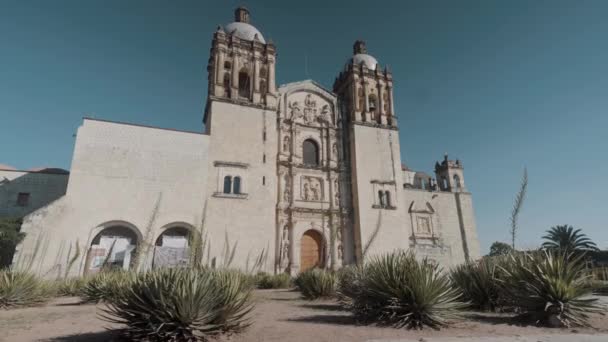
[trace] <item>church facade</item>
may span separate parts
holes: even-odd
[[[478,258],[480,254],[471,195],[466,189],[462,162],[445,157],[435,165],[435,177],[406,168],[401,161],[398,121],[394,107],[392,74],[367,52],[365,42],[356,41],[353,54],[337,77],[331,91],[310,80],[291,83],[279,87],[275,84],[276,48],[250,22],[249,12],[244,7],[235,10],[235,21],[214,32],[208,65],[208,96],[204,114],[205,132],[187,132],[86,118],[78,131],[66,194],[26,216],[22,230],[27,234],[13,260],[17,267],[28,267],[43,275],[78,274],[95,272],[108,263],[125,268],[136,266],[146,268],[187,264],[192,260],[193,235],[203,241],[199,258],[203,264],[217,267],[226,266],[252,271],[297,273],[312,267],[338,268],[347,264],[360,263],[371,256],[399,249],[413,249],[418,256],[431,258],[446,267]]]

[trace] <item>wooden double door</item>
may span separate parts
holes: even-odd
[[[303,272],[309,269],[316,267],[322,267],[324,266],[323,262],[324,258],[323,241],[322,235],[318,232],[314,230],[307,230],[303,235],[301,239],[300,258],[300,272]]]

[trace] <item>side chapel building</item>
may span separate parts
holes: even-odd
[[[471,195],[466,188],[462,162],[446,157],[435,165],[435,177],[410,170],[401,161],[398,121],[394,106],[392,73],[368,53],[364,41],[355,42],[352,55],[329,91],[310,79],[277,87],[275,83],[276,49],[250,22],[250,12],[240,6],[235,12],[235,21],[214,31],[208,64],[208,96],[204,113],[205,132],[187,132],[86,118],[78,130],[69,178],[65,194],[26,216],[22,230],[27,234],[13,261],[19,268],[26,265],[42,275],[95,273],[106,262],[125,268],[132,266],[134,251],[139,249],[143,258],[139,264],[146,268],[184,264],[189,261],[189,246],[195,233],[204,238],[203,264],[294,274],[312,267],[338,268],[343,265],[360,262],[366,257],[399,249],[412,249],[421,257],[429,257],[446,267],[480,257]]]

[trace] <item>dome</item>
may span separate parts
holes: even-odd
[[[362,62],[368,69],[372,70],[376,70],[376,69],[378,62],[373,56],[363,53],[357,53],[359,54],[355,54],[351,60],[353,64],[354,65],[359,66]]]
[[[250,41],[254,41],[254,37],[257,33],[258,39],[261,43],[266,44],[265,40],[260,31],[256,28],[250,24],[243,22],[233,22],[227,25],[226,25],[224,29],[226,33],[230,34],[234,33],[238,38]]]

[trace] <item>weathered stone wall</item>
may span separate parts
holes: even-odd
[[[208,136],[198,133],[191,133],[86,119],[78,131],[72,163],[72,171],[66,196],[25,217],[22,230],[26,233],[26,238],[19,248],[13,262],[25,268],[34,255],[33,271],[51,277],[64,274],[67,260],[74,255],[78,243],[81,256],[70,271],[73,275],[83,271],[86,253],[94,237],[102,228],[117,224],[132,229],[141,241],[146,241],[146,245],[152,244],[164,229],[177,225],[188,227],[197,227],[201,221],[206,193]],[[151,254],[143,258],[144,263],[151,263]]]
[[[46,172],[43,170],[38,172],[28,171],[4,170],[0,170],[0,217],[22,217],[38,209],[59,198],[65,194],[68,182],[69,174],[65,173],[59,173],[52,171]],[[20,206],[17,201],[19,193],[26,193],[30,195],[26,205]]]

